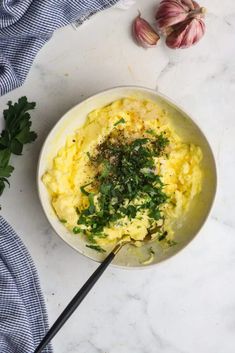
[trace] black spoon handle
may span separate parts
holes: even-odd
[[[73,313],[89,292],[103,273],[108,266],[112,261],[119,250],[121,249],[122,245],[118,244],[115,248],[106,258],[99,266],[96,270],[90,277],[87,281],[67,306],[44,337],[34,352],[35,353],[40,353],[47,345],[53,338],[69,318]]]

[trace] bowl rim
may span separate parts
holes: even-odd
[[[162,265],[165,262],[175,258],[175,256],[182,252],[200,233],[207,221],[211,214],[214,207],[217,194],[218,182],[218,174],[217,167],[213,150],[209,141],[206,134],[202,130],[191,114],[180,105],[166,95],[160,92],[153,89],[142,86],[134,85],[120,85],[101,90],[94,94],[90,95],[85,99],[78,103],[73,106],[60,117],[50,130],[43,142],[41,146],[37,164],[36,175],[36,182],[37,192],[44,214],[53,230],[60,239],[77,253],[90,260],[99,264],[102,262],[93,258],[87,254],[84,253],[68,242],[60,236],[54,227],[51,221],[51,217],[47,213],[44,206],[44,202],[42,198],[41,192],[41,188],[40,184],[42,183],[41,177],[39,172],[44,150],[48,140],[57,126],[65,116],[69,114],[70,112],[81,104],[82,104],[111,91],[126,89],[135,90],[154,94],[158,96],[168,103],[172,104],[176,109],[184,113],[188,117],[190,118],[206,141],[211,155],[214,166],[214,181],[215,185],[214,192],[207,214],[194,236],[175,253],[170,256],[163,259],[156,263],[151,263],[146,266],[146,265],[129,266],[119,265],[111,263],[110,266],[117,269],[131,270],[150,269],[156,266]]]

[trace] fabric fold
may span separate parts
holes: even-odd
[[[21,85],[24,81],[37,53],[50,38],[55,30],[75,21],[80,24],[92,15],[117,3],[118,0],[30,0],[2,0],[0,7],[0,96]]]
[[[48,329],[48,320],[45,305],[42,294],[36,269],[30,255],[21,240],[9,224],[0,216],[0,353],[33,353],[35,349],[47,331]],[[42,353],[52,353],[52,349],[50,345]]]

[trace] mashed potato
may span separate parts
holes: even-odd
[[[164,153],[154,157],[154,169],[156,174],[160,176],[163,185],[163,190],[168,200],[160,205],[161,218],[156,220],[155,223],[167,237],[172,240],[173,234],[171,226],[175,219],[181,217],[188,209],[192,200],[201,190],[202,174],[200,164],[202,157],[201,149],[197,146],[183,142],[170,125],[167,113],[159,108],[156,104],[150,101],[125,98],[114,102],[109,105],[91,112],[88,116],[85,125],[77,130],[73,136],[68,137],[66,144],[58,152],[53,161],[52,168],[43,175],[43,181],[47,188],[50,195],[53,207],[58,217],[70,231],[76,233],[85,232],[88,239],[99,246],[105,247],[108,243],[115,243],[125,235],[137,241],[143,239],[153,223],[150,219],[147,208],[137,212],[136,216],[131,218],[126,215],[104,226],[102,234],[94,235],[91,240],[87,226],[83,224],[78,226],[79,213],[88,208],[91,201],[88,194],[92,194],[94,207],[99,210],[99,192],[97,184],[97,175],[100,171],[98,165],[91,162],[91,156],[97,155],[97,148],[111,135],[111,141],[115,140],[115,136],[122,135],[122,139],[127,144],[136,139],[149,138],[153,136],[162,136],[169,141]],[[140,196],[130,202],[135,207],[142,202]],[[80,189],[85,185],[86,191]]]

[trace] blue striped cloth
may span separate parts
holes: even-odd
[[[54,30],[73,22],[81,23],[97,12],[114,4],[119,0],[0,0],[0,96],[19,86],[23,83],[37,53],[40,49],[51,37]]]
[[[44,335],[48,328],[47,317],[45,306],[39,284],[39,282],[35,267],[28,252],[20,239],[6,221],[0,215],[0,353],[33,353],[36,347]],[[44,353],[50,353],[53,351],[50,345],[44,351]]]

